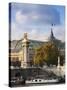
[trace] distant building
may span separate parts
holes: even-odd
[[[42,45],[42,44],[46,44],[48,42],[51,42],[56,44],[60,51],[62,55],[65,55],[65,44],[66,43],[62,42],[54,37],[53,31],[51,29],[51,32],[50,37],[49,37],[47,42],[41,41],[33,40],[29,40],[26,33],[25,35],[24,33],[24,38],[20,40],[17,40],[9,41],[9,47],[10,45],[9,49],[10,53],[9,51],[9,57],[11,65],[12,66],[16,66],[15,62],[16,64],[18,61],[21,66],[22,67],[26,67],[24,68],[29,67],[33,65],[33,62],[32,62],[34,58],[35,49],[34,51],[34,49]]]

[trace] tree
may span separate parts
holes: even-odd
[[[38,66],[42,66],[43,65],[44,53],[43,47],[38,47],[40,48],[35,49],[34,62],[34,64]]]
[[[46,62],[48,66],[49,65],[52,64],[57,65],[57,60],[59,53],[58,49],[54,43],[48,43],[46,44],[41,46],[35,50],[34,62],[37,66],[38,65],[42,66],[44,62]]]
[[[45,57],[44,58],[46,62],[48,65],[52,64],[53,65],[57,65],[57,61],[59,54],[59,53],[58,49],[54,43],[48,43],[44,46],[45,56],[44,54]]]

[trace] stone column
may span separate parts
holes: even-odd
[[[60,68],[60,57],[58,55],[58,63],[57,68]]]
[[[21,67],[26,68],[30,67],[29,66],[29,41],[27,37],[27,33],[24,33],[24,39],[22,41],[23,53],[23,61],[21,63]]]
[[[61,71],[60,60],[60,56],[58,56],[58,61],[57,70],[58,76],[61,76]]]

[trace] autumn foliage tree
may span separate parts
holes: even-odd
[[[38,66],[42,66],[43,65],[44,57],[44,51],[43,47],[38,47],[40,48],[35,49],[34,62],[34,64]]]
[[[57,58],[58,60],[59,53],[58,49],[54,43],[49,43],[45,45],[44,48],[45,53],[44,54],[44,59],[47,63],[48,65],[52,64],[53,65],[57,65],[57,60],[58,62]]]
[[[34,63],[34,64],[42,66],[45,61],[47,64],[48,65],[52,64],[53,65],[57,65],[57,60],[59,53],[58,49],[54,43],[48,43],[46,44],[41,46],[35,50]]]

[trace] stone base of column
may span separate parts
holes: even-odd
[[[21,62],[21,68],[29,68],[30,66],[29,62]]]

